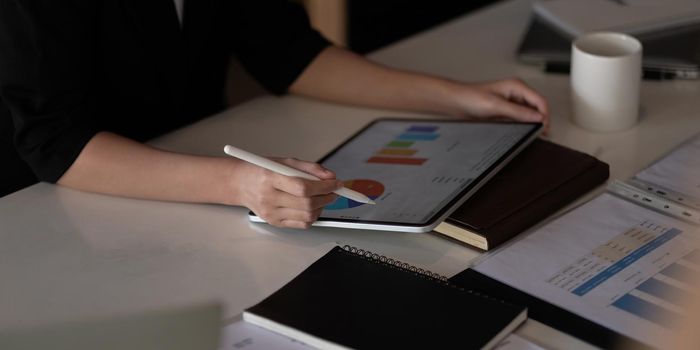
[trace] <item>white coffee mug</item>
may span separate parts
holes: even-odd
[[[639,101],[641,76],[642,46],[638,40],[626,34],[609,32],[597,32],[584,35],[575,40],[572,45],[571,78],[571,92],[572,114],[573,121],[580,126],[591,131],[610,132],[624,130],[630,128],[637,122],[639,114]]]

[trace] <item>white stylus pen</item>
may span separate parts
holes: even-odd
[[[277,173],[288,176],[304,178],[310,180],[319,181],[320,179],[312,175],[299,170],[243,150],[227,144],[224,148],[224,152],[229,155]],[[345,197],[357,202],[369,204],[376,204],[375,202],[363,194],[345,187],[343,187],[333,192],[339,195]]]

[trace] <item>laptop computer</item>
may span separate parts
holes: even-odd
[[[637,35],[643,46],[643,67],[645,79],[700,79],[700,22],[694,24],[671,28],[655,32]],[[517,51],[517,58],[524,63],[540,65],[547,71],[567,73],[569,69],[571,50],[571,38],[559,31],[537,16],[533,16],[526,32]]]

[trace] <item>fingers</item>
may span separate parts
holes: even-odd
[[[548,116],[548,104],[545,98],[538,93],[521,80],[517,79],[512,79],[504,81],[503,85],[506,90],[506,97],[514,101],[534,108],[544,116]]]
[[[495,111],[516,120],[535,122],[543,122],[545,134],[549,127],[549,107],[546,99],[535,91],[522,81],[518,79],[509,79],[491,84],[490,89],[502,101],[494,103]]]
[[[282,220],[278,223],[270,223],[274,226],[289,228],[303,229],[307,229],[311,227],[311,224],[301,221],[285,219],[286,220]]]
[[[492,113],[510,118],[516,120],[530,122],[545,122],[545,117],[536,110],[507,100],[499,96],[493,96],[494,100],[492,103]]]
[[[275,190],[270,193],[262,194],[248,206],[253,212],[268,223],[275,226],[297,228],[308,228],[318,219],[325,205],[332,203],[337,196],[333,194],[311,198],[304,198],[296,197],[278,190]]]
[[[321,213],[321,209],[316,210],[312,211],[307,211],[299,210],[288,208],[279,208],[276,214],[277,214],[271,223],[273,225],[289,227],[290,224],[297,228],[299,223],[304,224],[302,225],[306,226],[301,228],[307,228],[313,224],[317,220]]]
[[[325,206],[333,202],[338,196],[332,192],[343,186],[341,182],[335,179],[335,174],[331,174],[331,179],[317,180],[310,180],[282,175],[265,169],[256,168],[249,178],[246,206],[267,222],[275,226],[295,228],[308,228],[318,217]],[[287,159],[282,162],[309,173],[323,171],[323,168],[312,163]]]
[[[309,197],[298,197],[285,192],[280,191],[279,195],[278,204],[280,207],[296,209],[297,210],[312,211],[321,209],[327,205],[333,203],[339,197],[333,193]]]
[[[299,210],[288,208],[278,208],[266,215],[256,213],[268,223],[274,226],[281,227],[305,229],[309,228],[318,218],[323,210],[321,209],[310,211]]]
[[[309,197],[328,194],[342,187],[342,182],[334,179],[330,180],[310,180],[273,173],[274,174],[270,174],[272,186],[276,189],[290,194],[297,197]]]
[[[332,171],[323,167],[320,164],[311,162],[304,161],[293,158],[284,158],[278,160],[285,164],[305,172],[313,175],[321,179],[335,179],[335,173]]]

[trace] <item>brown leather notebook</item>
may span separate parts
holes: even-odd
[[[609,176],[609,165],[591,156],[548,141],[537,139],[514,159],[433,231],[484,250],[489,250],[522,232],[554,212],[605,181]]]

